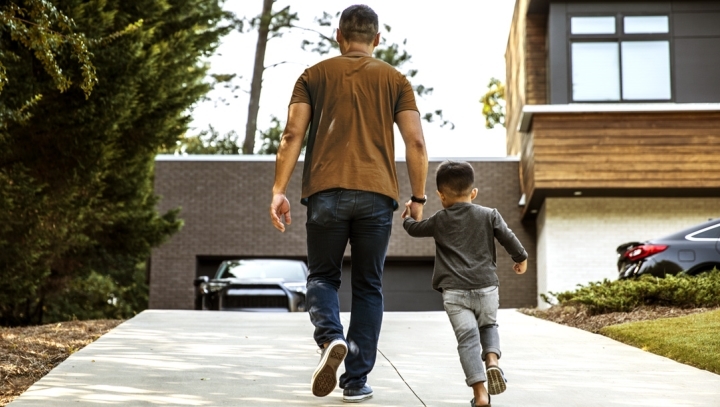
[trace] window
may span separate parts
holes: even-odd
[[[574,16],[570,18],[571,88],[573,102],[663,101],[672,101],[670,49],[670,24],[668,16]]]
[[[573,17],[571,20],[571,34],[616,34],[616,26],[615,17]]]
[[[703,229],[699,231],[689,234],[686,237],[687,240],[696,241],[716,241],[720,240],[720,223]]]
[[[666,16],[653,16],[649,17],[637,16],[626,16],[624,19],[624,34],[664,34],[669,33],[669,18]]]

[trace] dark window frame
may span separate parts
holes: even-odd
[[[641,12],[583,12],[581,13],[566,13],[566,35],[567,41],[566,46],[568,70],[567,81],[567,96],[569,103],[609,103],[613,104],[628,103],[676,103],[676,93],[674,76],[675,66],[673,20],[673,13]],[[667,99],[657,99],[629,100],[623,99],[622,58],[622,42],[641,42],[643,41],[667,41],[669,45],[670,79],[670,87],[671,97]],[[589,43],[591,42],[618,42],[618,50],[620,99],[616,101],[575,101],[573,97],[572,43]],[[660,17],[658,16],[668,17],[668,32],[653,34],[624,34],[624,17]],[[572,17],[615,17],[615,34],[572,34]]]

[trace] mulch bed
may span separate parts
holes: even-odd
[[[659,306],[642,306],[630,312],[618,312],[596,315],[590,315],[584,307],[560,306],[554,306],[549,309],[541,311],[536,309],[520,309],[519,311],[525,314],[596,333],[606,326],[632,322],[665,318],[677,317],[714,310],[719,308],[692,308],[688,309]]]
[[[72,321],[38,326],[9,328],[0,328],[0,406],[4,406],[20,395],[29,387],[72,354],[95,340],[121,323],[121,320],[95,320],[93,321]]]

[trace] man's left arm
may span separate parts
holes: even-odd
[[[311,119],[312,109],[308,103],[294,103],[289,106],[287,123],[282,135],[276,158],[275,177],[272,191],[273,195],[270,208],[270,215],[273,226],[281,232],[285,232],[285,223],[291,224],[290,204],[286,197],[286,190],[300,154],[306,131]]]
[[[428,169],[428,161],[424,137],[419,114],[416,110],[406,110],[396,113],[395,120],[406,147],[406,160],[412,195],[418,198],[422,198],[425,194],[425,186]],[[423,204],[412,202],[411,205],[413,218],[418,221],[422,220],[423,208]]]

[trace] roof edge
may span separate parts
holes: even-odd
[[[522,110],[518,126],[518,131],[523,132],[528,132],[532,126],[532,119],[535,114],[578,113],[643,113],[666,112],[720,112],[720,103],[597,103],[575,103],[573,104],[537,105],[525,105]]]

